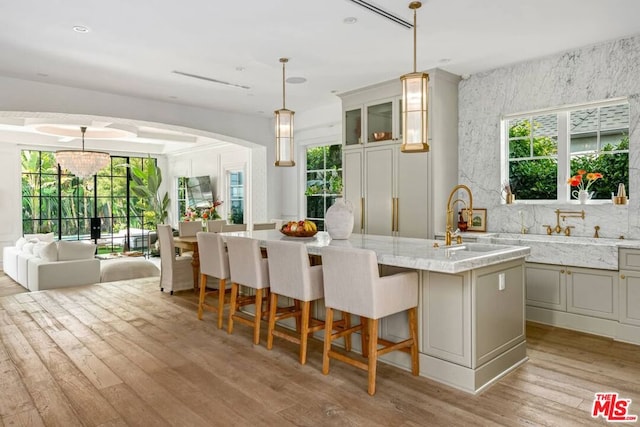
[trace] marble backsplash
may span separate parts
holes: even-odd
[[[491,232],[520,232],[523,226],[532,234],[546,234],[545,224],[556,226],[555,209],[585,211],[585,218],[567,218],[560,226],[573,225],[572,235],[593,237],[596,225],[600,227],[599,237],[640,239],[640,101],[640,35],[632,37],[613,41],[473,75],[461,82],[459,88],[459,182],[470,186],[473,192],[475,208],[487,208],[487,230]],[[628,189],[629,205],[620,205],[597,201],[584,205],[573,203],[528,204],[520,202],[506,206],[501,196],[500,121],[504,115],[547,108],[598,101],[617,97],[627,97],[630,107],[630,180]]]

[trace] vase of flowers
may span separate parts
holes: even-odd
[[[569,178],[567,182],[573,187],[577,188],[571,192],[572,196],[579,200],[580,204],[585,204],[593,197],[594,193],[589,191],[594,182],[603,177],[602,173],[596,172],[589,172],[589,173],[582,169],[579,169],[577,174]]]
[[[209,220],[222,219],[217,210],[217,207],[224,203],[217,198],[213,203],[212,207],[208,208],[200,209],[188,207],[185,212],[183,217],[183,221]]]

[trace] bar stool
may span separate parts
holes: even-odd
[[[418,283],[418,275],[415,271],[399,273],[383,277],[379,276],[378,265],[375,252],[368,250],[327,246],[322,251],[326,315],[326,325],[323,355],[323,374],[328,374],[330,358],[337,359],[356,367],[368,371],[368,394],[375,395],[377,357],[395,350],[400,350],[411,354],[412,375],[419,375],[417,325]],[[406,310],[408,312],[409,330],[410,337],[402,342],[394,343],[378,337],[378,319]],[[351,334],[360,329],[362,336],[366,336],[362,350],[363,356],[368,358],[368,364],[347,355],[332,350],[332,342],[346,333]],[[361,324],[344,331],[336,333],[326,333],[332,331],[333,313],[335,309],[360,316]]]
[[[301,364],[305,364],[307,356],[307,346],[309,334],[324,329],[324,322],[311,318],[311,303],[323,297],[323,283],[322,266],[311,266],[305,244],[297,242],[267,241],[267,247],[270,282],[270,306],[267,339],[267,349],[272,349],[274,335],[300,345],[299,359]],[[296,320],[296,335],[275,329],[275,322],[292,317]],[[293,298],[295,301],[293,306],[277,308],[278,296]]]
[[[204,309],[212,312],[217,313],[217,323],[219,330],[223,325],[223,313],[225,300],[227,279],[230,279],[230,272],[228,255],[226,251],[223,239],[219,234],[212,232],[198,232],[196,235],[198,243],[200,258],[200,288],[198,308],[198,319],[202,320]],[[208,276],[218,279],[217,289],[206,291],[206,285]],[[206,297],[218,297],[218,302],[217,306],[206,303]]]
[[[252,326],[254,330],[253,342],[258,345],[260,336],[260,320],[268,314],[268,303],[265,311],[262,311],[263,299],[267,299],[269,288],[269,281],[268,260],[262,257],[258,240],[248,238],[227,236],[226,238],[229,260],[231,281],[232,283],[228,327],[228,334],[233,333],[234,320]],[[236,313],[240,307],[255,304],[255,313],[252,320]],[[239,296],[239,286],[244,286],[255,290],[255,296]]]

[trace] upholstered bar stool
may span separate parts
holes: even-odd
[[[198,232],[196,236],[198,241],[200,266],[200,287],[198,309],[198,319],[202,320],[204,309],[216,313],[218,329],[223,327],[223,314],[225,299],[227,288],[227,280],[230,279],[230,269],[228,256],[223,239],[219,234],[212,232]],[[209,276],[218,279],[217,289],[213,290],[207,290],[207,280]],[[207,297],[217,297],[218,301],[218,305],[211,305],[206,302]]]
[[[248,238],[227,236],[226,240],[229,258],[230,274],[232,284],[228,326],[228,333],[232,334],[235,320],[253,327],[254,333],[253,342],[258,345],[260,336],[260,323],[262,318],[268,316],[268,307],[263,311],[263,299],[267,299],[269,287],[269,279],[268,260],[262,257],[258,240]],[[245,317],[246,315],[237,313],[238,309],[244,306],[255,304],[255,313],[252,319]],[[240,286],[244,286],[255,290],[255,296],[239,296]]]
[[[270,301],[269,320],[267,338],[267,348],[272,349],[274,335],[300,345],[299,359],[301,364],[305,364],[307,356],[307,345],[309,334],[324,329],[324,323],[311,318],[311,303],[323,297],[322,266],[310,266],[309,257],[305,245],[299,242],[267,241],[267,247],[270,281]],[[289,333],[275,329],[276,321],[295,317],[297,334]],[[294,306],[278,308],[278,296],[288,297],[295,300]]]
[[[361,316],[361,332],[366,338],[362,350],[363,356],[368,357],[368,364],[347,355],[332,350],[332,342],[346,333],[352,334],[358,327],[353,327],[345,331],[336,333],[325,333],[323,356],[323,374],[328,374],[330,357],[368,371],[368,394],[375,394],[377,357],[398,349],[411,354],[412,374],[419,375],[417,327],[418,279],[417,271],[405,272],[383,277],[379,276],[376,254],[369,250],[349,248],[342,248],[327,246],[322,251],[326,315],[326,331],[332,331],[334,309]],[[403,311],[408,311],[409,331],[410,338],[401,342],[395,343],[378,338],[378,319]]]
[[[193,275],[192,258],[185,256],[176,256],[175,251],[175,245],[173,239],[173,233],[170,225],[157,225],[157,232],[160,245],[161,268],[160,273],[160,288],[162,292],[165,289],[169,290],[172,295],[174,291],[189,289],[193,289],[194,284],[193,279]]]

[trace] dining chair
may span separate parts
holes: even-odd
[[[203,231],[203,225],[201,220],[197,220],[195,221],[183,221],[179,223],[179,236],[182,237],[191,237],[191,236],[195,237],[197,232]]]
[[[300,242],[268,241],[267,247],[270,289],[269,317],[267,337],[267,348],[272,349],[274,335],[299,345],[299,362],[305,365],[307,357],[307,347],[309,335],[324,329],[325,323],[312,318],[312,303],[324,297],[322,266],[311,266],[306,246]],[[275,329],[275,322],[294,317],[296,321],[296,334],[290,333],[283,330]],[[294,299],[294,305],[286,307],[278,307],[278,300],[280,296]]]
[[[254,231],[263,230],[267,230],[276,229],[276,223],[274,222],[270,222],[268,223],[254,223],[252,228]]]
[[[198,307],[198,319],[202,320],[204,309],[216,313],[217,313],[217,323],[219,330],[223,325],[223,314],[225,299],[227,288],[227,282],[230,278],[229,259],[222,236],[213,232],[198,232],[196,236],[198,240],[200,268],[200,287]],[[207,290],[207,284],[208,276],[217,279],[217,283],[214,290]],[[218,301],[218,305],[211,305],[206,302],[206,297],[217,297]]]
[[[165,289],[169,290],[171,295],[176,291],[194,288],[192,258],[185,256],[176,256],[172,230],[170,225],[157,225],[157,232],[160,248],[161,267],[160,272],[160,290],[164,291]]]
[[[222,231],[222,226],[227,223],[226,220],[221,219],[219,220],[208,220],[207,223],[207,231],[210,232],[215,232],[217,233]]]
[[[268,304],[269,279],[268,260],[262,257],[258,240],[243,237],[227,236],[226,241],[228,251],[231,283],[232,282],[228,325],[228,333],[233,334],[234,320],[253,327],[254,334],[253,339],[254,344],[259,344],[261,318],[268,316]],[[238,313],[239,308],[249,305],[255,305],[255,310],[252,319],[249,313]],[[255,290],[255,295],[239,296],[240,285]],[[263,302],[267,303],[263,311]]]
[[[233,232],[246,231],[247,229],[247,225],[245,224],[223,224],[222,227],[221,232]]]
[[[285,222],[285,220],[281,219],[270,219],[270,223],[271,222],[275,223],[275,228],[278,230],[280,230]]]
[[[412,374],[417,376],[419,371],[417,324],[418,286],[418,275],[416,271],[402,272],[380,278],[376,254],[370,250],[327,246],[321,250],[322,257],[326,313],[326,326],[324,343],[322,373],[328,375],[330,358],[337,359],[368,372],[368,394],[375,395],[377,360],[379,356],[395,350],[400,350],[411,354]],[[408,312],[409,338],[400,342],[392,342],[378,337],[379,319],[404,311]],[[351,334],[359,330],[363,338],[362,355],[369,359],[366,363],[349,355],[332,350],[332,342],[346,333]],[[333,333],[332,328],[334,309],[360,316],[360,324],[342,332]]]

